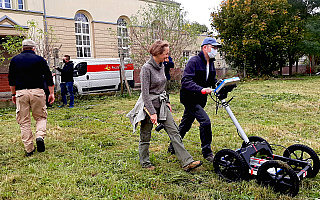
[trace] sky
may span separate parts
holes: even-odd
[[[209,30],[213,30],[212,29],[210,25],[210,14],[214,9],[218,8],[222,0],[174,0],[177,2],[181,4],[181,8],[188,12],[187,17],[187,19],[191,21],[191,22],[195,21],[201,24],[205,24],[209,29]]]

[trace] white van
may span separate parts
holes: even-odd
[[[116,90],[120,89],[120,58],[100,58],[98,59],[71,59],[74,64],[74,92],[79,94],[83,94],[100,92]],[[124,66],[125,75],[130,87],[134,88],[134,78],[133,73],[134,69],[133,65],[130,61],[130,59],[124,59],[125,68]],[[59,66],[63,67],[62,61]],[[60,80],[60,75],[57,79]]]

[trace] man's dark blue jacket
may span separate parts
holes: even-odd
[[[203,108],[205,106],[207,99],[207,95],[201,94],[201,89],[209,87],[215,88],[216,81],[216,71],[214,65],[214,58],[209,60],[209,75],[206,81],[206,67],[207,63],[204,54],[202,50],[197,56],[191,57],[186,65],[181,82],[182,86],[180,92],[180,102],[186,106],[192,106],[196,104],[200,104]]]
[[[25,50],[20,54],[12,58],[9,68],[9,75],[8,77],[10,86],[16,86],[16,90],[27,89],[34,89],[39,88],[44,89],[44,80],[48,86],[53,86],[53,82],[52,75],[46,61],[43,57],[36,55],[34,51],[30,50]]]

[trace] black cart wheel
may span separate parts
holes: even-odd
[[[244,179],[247,179],[247,177],[249,173],[249,169],[244,159],[236,152],[232,150],[228,149],[224,149],[217,152],[217,153],[214,157],[213,165],[214,167],[214,171],[222,178],[229,182],[240,181]]]
[[[297,175],[294,171],[287,163],[277,160],[273,160],[264,163],[259,167],[257,175],[257,179],[258,183],[262,185],[267,186],[273,187],[274,191],[278,192],[292,196],[296,196],[298,194],[299,190],[299,180]]]
[[[305,145],[299,144],[296,144],[289,146],[284,152],[283,156],[289,158],[295,159],[307,162],[312,166],[312,170],[308,170],[306,177],[310,178],[314,177],[318,174],[319,170],[320,164],[319,158],[316,152],[311,148]],[[301,165],[300,167],[295,165],[289,165],[296,171],[301,171],[302,169]]]
[[[257,136],[249,136],[248,138],[251,143],[256,144],[256,142],[261,142],[265,141],[270,149],[272,151],[271,147],[267,141],[261,137]],[[248,147],[247,146],[247,145],[244,141],[242,144],[242,148]]]

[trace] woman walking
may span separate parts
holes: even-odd
[[[140,163],[143,168],[154,169],[154,167],[150,161],[149,154],[149,149],[152,127],[160,122],[163,124],[164,128],[171,140],[177,156],[181,163],[184,170],[189,171],[202,165],[202,161],[194,161],[192,157],[185,148],[184,146],[176,124],[172,116],[170,102],[165,91],[166,81],[163,62],[168,58],[169,52],[169,44],[165,41],[158,40],[152,44],[149,50],[151,57],[143,66],[140,73],[141,87],[141,94],[133,110],[130,111],[127,115],[133,125],[135,130],[138,122],[141,121],[140,134],[139,151]]]

